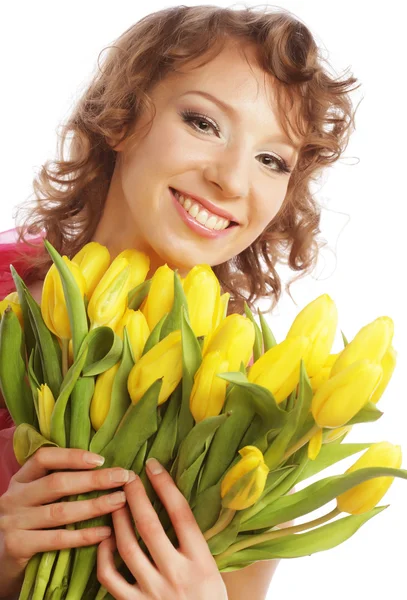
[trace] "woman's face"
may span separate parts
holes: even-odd
[[[142,115],[137,121],[136,132],[141,131],[135,141],[126,140],[114,148],[118,153],[116,166],[106,201],[106,207],[94,239],[107,245],[115,254],[124,248],[133,247],[150,254],[152,270],[165,263],[183,273],[196,264],[205,263],[213,266],[227,261],[247,248],[263,231],[280,209],[285,197],[290,175],[283,166],[293,169],[298,155],[285,137],[273,110],[272,81],[256,64],[253,50],[249,47],[246,52],[250,65],[234,45],[230,44],[208,64],[194,70],[187,68],[168,76],[153,89],[152,96],[156,112],[151,128],[143,128],[149,121],[149,115]],[[201,202],[192,199],[183,207],[172,194],[170,188],[198,196]],[[229,220],[238,223],[223,230]],[[220,211],[227,220],[219,221]]]

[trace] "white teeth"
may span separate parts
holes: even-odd
[[[230,223],[230,221],[216,216],[210,213],[195,202],[194,202],[189,198],[183,196],[176,191],[175,190],[175,195],[180,203],[188,213],[200,223],[210,229],[215,230],[222,230],[227,228]]]

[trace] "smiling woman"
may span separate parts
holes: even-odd
[[[45,235],[60,254],[73,256],[91,239],[108,247],[112,259],[128,247],[146,252],[150,262],[149,278],[165,263],[182,275],[201,262],[212,266],[225,292],[230,292],[229,312],[242,312],[245,299],[250,305],[267,296],[275,307],[281,294],[281,282],[275,267],[286,259],[290,268],[304,275],[314,267],[317,257],[320,210],[309,188],[324,168],[339,159],[348,144],[354,117],[349,93],[357,88],[355,77],[335,78],[320,59],[317,44],[306,26],[287,11],[268,8],[225,9],[212,6],[176,6],[146,16],[129,28],[108,49],[96,73],[61,130],[58,159],[46,162],[34,183],[35,200],[21,224],[20,242],[33,235]],[[129,479],[125,491],[131,513],[122,505],[111,508],[118,550],[135,549],[123,557],[140,585],[130,586],[116,570],[112,557],[115,540],[99,544],[98,578],[115,598],[175,598],[184,597],[196,600],[217,599],[264,598],[276,562],[255,565],[221,577],[186,502],[167,473],[151,470],[151,482],[164,500],[184,545],[176,550],[163,535],[140,483]],[[22,570],[32,555],[43,551],[94,543],[84,536],[84,530],[63,530],[59,539],[44,534],[44,515],[51,502],[48,472],[57,469],[65,496],[95,489],[102,482],[84,471],[84,456],[74,449],[48,448],[30,458],[10,483],[0,505],[0,518],[8,524],[7,540],[29,533],[22,544],[1,544],[0,575],[7,591],[18,588]],[[31,283],[38,290],[50,265],[49,256],[45,253],[27,258]],[[142,518],[138,526],[156,562],[154,566],[137,547],[130,516]],[[95,501],[83,502],[84,515],[108,512]],[[78,475],[67,469],[82,470],[80,490]],[[36,502],[26,506],[36,489]]]

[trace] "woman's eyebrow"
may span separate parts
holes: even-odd
[[[180,97],[182,97],[188,94],[197,94],[202,96],[208,99],[216,104],[221,107],[225,111],[237,116],[238,111],[232,106],[226,103],[210,93],[202,90],[191,90],[183,93]],[[274,142],[286,144],[295,150],[299,149],[290,139],[283,135],[278,135],[274,134],[269,137],[269,140]]]

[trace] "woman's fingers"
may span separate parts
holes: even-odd
[[[167,536],[162,526],[158,516],[151,503],[148,497],[144,487],[138,476],[133,482],[126,484],[124,488],[128,504],[135,523],[136,528],[145,543],[158,570],[166,577],[170,574],[173,567],[173,563],[176,558],[178,553]],[[117,543],[119,544],[118,536],[116,533]]]
[[[77,470],[84,469],[91,469],[97,467],[101,463],[92,462],[88,462],[96,459],[98,455],[79,449],[51,447],[42,447],[34,453],[13,477],[13,480],[19,483],[27,483],[44,477],[49,471],[56,470],[66,470],[73,469]]]
[[[95,527],[78,530],[73,530],[61,529],[38,531],[14,530],[8,530],[3,533],[3,543],[7,556],[14,557],[19,560],[26,558],[28,559],[35,554],[41,552],[92,545],[100,543],[100,541],[111,535],[111,527]]]
[[[147,460],[147,467],[146,471],[153,486],[165,508],[171,520],[179,542],[181,551],[188,557],[202,559],[207,555],[211,555],[207,544],[186,499],[178,489],[175,483],[167,471],[154,459]],[[125,486],[125,490],[135,485],[135,482],[130,485]]]
[[[116,548],[116,545],[113,534],[111,537],[103,541],[99,544],[97,556],[97,577],[99,581],[108,591],[113,596],[118,600],[145,600],[146,596],[141,592],[137,585],[130,585],[121,575],[117,570],[114,561],[113,554]]]
[[[142,591],[153,594],[157,592],[161,587],[162,578],[160,574],[141,549],[135,535],[134,528],[128,508],[125,507],[116,511],[112,514],[115,536],[115,541],[119,553],[138,583]]]
[[[130,480],[134,474],[126,469],[115,467],[116,468],[100,469],[92,471],[87,471],[67,472],[65,471],[53,473],[25,485],[21,488],[24,493],[20,501],[20,505],[38,506],[47,503],[53,502],[63,497],[98,490],[103,490],[120,487]],[[13,494],[18,495],[18,488]]]
[[[110,513],[115,510],[124,505],[126,501],[126,497],[124,491],[120,491],[111,494],[105,495],[89,500],[68,501],[27,508],[24,510],[7,516],[8,524],[8,528],[17,530],[18,529],[29,530],[53,528],[90,519],[101,515]]]

